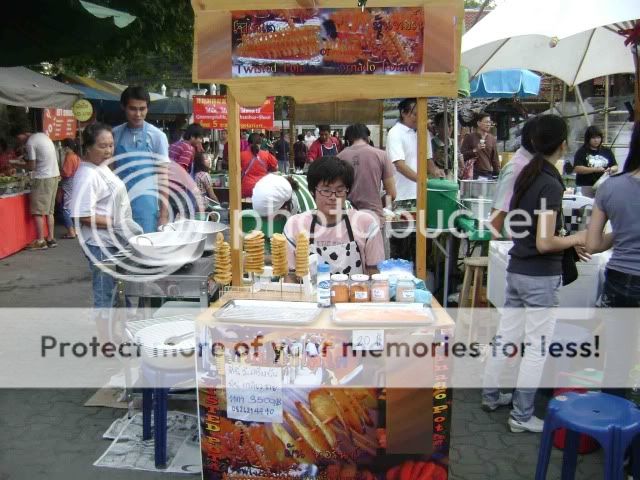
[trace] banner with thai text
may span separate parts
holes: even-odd
[[[193,96],[193,108],[194,122],[200,124],[203,128],[212,129],[227,129],[228,110],[225,96]],[[264,129],[268,130],[273,129],[274,117],[274,98],[270,96],[260,108],[241,108],[240,113],[240,128],[245,129]]]

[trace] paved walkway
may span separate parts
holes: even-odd
[[[94,480],[157,479],[188,478],[180,475],[95,468],[91,465],[109,446],[101,437],[113,420],[124,415],[123,410],[82,406],[95,391],[87,390],[35,390],[0,390],[0,480],[31,480],[35,479],[62,480],[89,478]],[[508,409],[503,409],[488,415],[479,408],[480,396],[477,390],[454,391],[450,471],[452,480],[528,480],[533,479],[540,435],[526,433],[512,434],[507,429]],[[36,307],[91,306],[90,276],[87,263],[78,244],[70,240],[60,240],[59,247],[50,251],[23,252],[0,261],[0,306]],[[579,458],[577,479],[586,480],[602,478],[602,452]],[[560,475],[560,453],[554,450],[549,479],[558,479]],[[544,415],[544,403],[539,403],[538,415]]]

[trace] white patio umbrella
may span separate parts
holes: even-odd
[[[617,31],[631,28],[640,17],[640,0],[562,0],[507,0],[481,20],[462,37],[462,64],[468,68],[472,77],[487,71],[514,68],[525,68],[550,74],[564,81],[567,85],[572,86],[596,77],[620,73],[632,73],[636,71],[631,46],[625,46],[623,36]]]

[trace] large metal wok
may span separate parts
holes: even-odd
[[[497,186],[497,181],[493,180],[460,180],[460,199],[487,199],[492,200],[494,196]]]
[[[216,212],[212,212],[207,215],[207,220],[182,220],[164,225],[161,227],[161,231],[166,232],[172,231],[179,232],[186,232],[205,235],[206,239],[204,249],[206,251],[212,251],[215,249],[216,237],[217,232],[222,232],[228,229],[228,225],[219,222],[220,218],[220,214]],[[212,215],[217,215],[216,221],[210,221]]]
[[[151,266],[159,266],[182,265],[196,261],[203,255],[206,239],[202,233],[183,231],[160,231],[157,232],[139,235],[132,237],[128,240],[130,246],[135,253],[135,260],[139,263]]]

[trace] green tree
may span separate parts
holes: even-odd
[[[153,89],[158,89],[163,83],[170,88],[191,86],[194,14],[190,2],[186,0],[148,0],[132,2],[128,0],[92,0],[100,5],[129,13],[138,18],[121,32],[114,41],[96,45],[94,53],[65,58],[54,62],[54,71],[82,75],[90,75],[94,77],[126,84],[141,84]],[[90,41],[90,31],[87,39]]]

